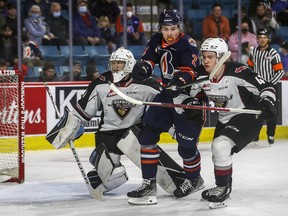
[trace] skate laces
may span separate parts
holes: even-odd
[[[143,182],[142,186],[136,190],[138,192],[143,190],[150,186],[151,182],[151,180],[149,179],[144,179]]]
[[[183,193],[184,193],[189,190],[192,189],[193,189],[193,187],[190,182],[190,180],[186,179],[185,180],[182,185],[179,186]]]
[[[219,195],[223,194],[225,190],[225,186],[223,187],[217,186],[215,187],[210,189],[208,193],[209,193],[209,195],[219,196]]]

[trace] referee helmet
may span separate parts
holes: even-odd
[[[266,36],[269,40],[270,38],[270,32],[265,28],[260,28],[262,29],[258,29],[257,32],[257,37],[260,36]]]

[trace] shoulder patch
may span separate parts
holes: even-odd
[[[242,71],[247,69],[249,67],[245,66],[242,66],[235,68],[235,73],[240,73]]]
[[[188,39],[189,44],[195,47],[197,47],[197,44],[195,40],[191,38]]]

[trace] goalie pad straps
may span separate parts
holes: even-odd
[[[81,123],[80,119],[67,110],[66,108],[64,114],[59,121],[51,131],[47,134],[46,138],[54,147],[58,149],[64,147],[69,141],[70,140],[74,140],[79,130]]]

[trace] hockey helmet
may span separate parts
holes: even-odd
[[[167,26],[174,25],[178,25],[179,28],[182,29],[182,19],[180,13],[175,9],[172,10],[168,9],[164,9],[161,13],[159,17],[158,24],[159,30],[162,25]]]
[[[207,38],[202,44],[200,50],[200,52],[206,51],[211,52],[215,52],[217,58],[221,58],[227,51],[228,53],[228,46],[226,42],[223,39],[219,38]]]
[[[121,47],[112,53],[110,58],[109,59],[109,68],[112,72],[113,76],[113,82],[116,83],[120,81],[130,73],[132,73],[132,70],[136,62],[136,61],[134,58],[134,56],[131,51],[128,50],[122,47]],[[113,65],[113,61],[120,61],[125,63],[125,65],[123,69],[119,71],[114,71],[113,68],[112,63]]]
[[[262,29],[258,29],[257,32],[257,37],[259,36],[263,36],[262,35],[267,37],[269,40],[270,36],[270,32],[265,28],[260,28]]]

